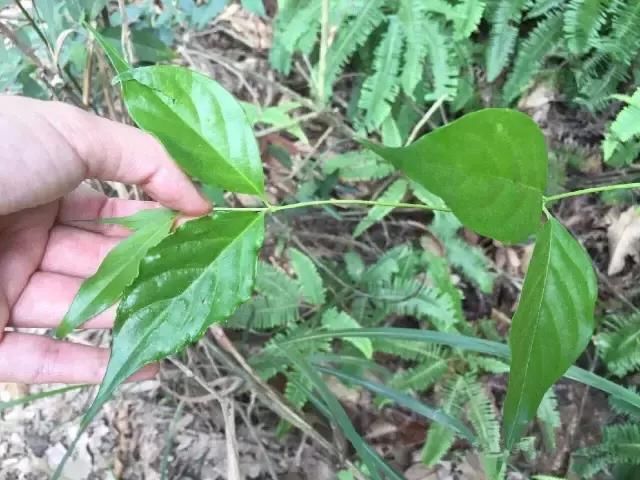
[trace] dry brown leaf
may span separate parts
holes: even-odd
[[[621,272],[625,265],[626,258],[630,255],[636,262],[640,261],[640,216],[636,207],[630,207],[617,218],[610,226],[607,233],[609,242],[610,260],[607,272],[609,276],[615,275]]]

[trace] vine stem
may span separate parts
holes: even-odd
[[[626,184],[621,184],[602,186],[593,187],[549,196],[544,198],[544,204],[554,201],[566,198],[583,195],[603,192],[619,190],[636,189],[640,189],[640,183],[624,183]]]
[[[443,207],[436,207],[420,204],[397,202],[374,201],[353,199],[328,199],[326,200],[319,200],[303,202],[279,206],[253,207],[214,207],[214,212],[241,211],[247,211],[275,213],[286,210],[312,207],[316,207],[328,205],[337,206],[347,206],[351,205],[369,207],[374,207],[411,208],[434,211],[450,212],[450,209]]]

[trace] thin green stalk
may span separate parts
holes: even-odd
[[[375,201],[352,199],[329,199],[325,200],[317,200],[297,203],[279,206],[255,207],[215,207],[214,211],[218,212],[241,211],[247,211],[275,213],[286,210],[312,207],[316,207],[328,205],[337,206],[346,206],[350,205],[361,206],[368,206],[373,207],[378,206],[398,208],[410,208],[434,211],[450,212],[451,210],[447,208],[430,206],[421,204],[417,204],[398,202]]]
[[[319,105],[324,105],[325,89],[326,65],[327,55],[329,44],[329,0],[322,0],[321,9],[321,37],[319,58],[316,82],[318,101]]]
[[[640,189],[640,183],[624,183],[626,184],[621,184],[601,186],[594,187],[578,190],[550,196],[544,198],[544,204],[554,201],[566,198],[583,195],[610,191],[634,189]]]

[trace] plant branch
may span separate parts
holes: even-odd
[[[229,211],[247,211],[276,213],[281,211],[294,209],[323,206],[327,205],[338,206],[350,206],[348,205],[371,207],[379,206],[383,207],[402,208],[408,208],[435,211],[451,212],[450,208],[427,206],[429,205],[398,202],[375,201],[354,199],[328,199],[326,200],[317,200],[290,204],[279,206],[257,207],[216,207],[214,211],[222,212]]]
[[[415,126],[411,132],[405,144],[407,146],[411,144],[416,139],[424,125],[427,123],[439,107],[442,105],[446,98],[446,96],[442,96],[436,100],[427,111],[421,119]]]
[[[316,81],[318,101],[319,105],[324,105],[325,91],[326,63],[329,41],[329,0],[322,0],[321,21],[321,38],[320,45],[319,60]]]
[[[609,185],[593,187],[559,194],[544,197],[544,204],[566,198],[583,195],[610,191],[634,189],[640,189],[640,183],[624,183],[626,184]]]

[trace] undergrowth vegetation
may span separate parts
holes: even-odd
[[[70,101],[103,114],[122,101],[134,123],[157,136],[180,165],[216,202],[217,212],[173,231],[174,215],[166,210],[134,219],[135,233],[117,248],[132,270],[129,278],[115,277],[109,256],[96,275],[110,284],[110,293],[86,283],[56,333],[60,338],[115,302],[120,301],[110,366],[98,395],[80,425],[80,435],[123,380],[142,365],[180,351],[216,323],[260,344],[237,342],[252,373],[282,393],[286,405],[303,414],[315,411],[337,426],[353,448],[357,462],[339,478],[403,478],[357,430],[330,380],[371,396],[370,410],[402,409],[429,422],[417,457],[428,468],[474,450],[486,479],[503,480],[511,472],[568,476],[632,478],[640,464],[640,398],[630,379],[640,368],[640,316],[632,308],[611,310],[605,300],[597,303],[596,279],[587,250],[554,216],[556,202],[587,190],[547,196],[548,157],[541,131],[526,116],[511,110],[482,107],[514,107],[538,84],[550,85],[561,102],[582,115],[610,118],[602,137],[602,162],[609,168],[632,166],[640,153],[640,33],[640,3],[629,0],[280,0],[272,22],[274,39],[265,57],[282,80],[297,78],[297,93],[266,105],[237,101],[223,86],[207,77],[166,63],[181,62],[173,47],[182,32],[203,32],[230,2],[139,2],[127,6],[125,35],[121,27],[123,11],[107,2],[35,2],[14,24],[0,19],[0,91]],[[609,394],[610,411],[596,443],[573,443],[565,465],[551,470],[543,465],[566,439],[568,382],[556,383],[564,376]],[[305,145],[304,155],[290,148],[268,150],[296,183],[287,196],[272,199],[263,172],[265,149],[254,140],[254,129]],[[322,223],[328,218],[340,225],[329,252],[308,247],[295,230],[310,206]],[[151,286],[158,271],[171,273],[187,262],[198,271],[165,287],[173,302],[150,313],[140,301],[158,295]],[[232,129],[217,116],[207,131],[192,120],[187,100],[222,105],[235,122]],[[302,108],[345,135],[331,148],[295,114]],[[521,257],[522,271],[506,273],[495,262],[495,252],[536,237],[536,246],[508,252]],[[507,311],[497,313],[503,282],[521,295],[518,307],[506,300]],[[191,98],[163,82],[201,86],[201,97]],[[242,1],[241,6],[264,19],[268,13],[260,1]],[[283,436],[299,426],[282,417],[276,431]],[[406,239],[388,228],[394,221],[411,227]],[[348,204],[370,208],[352,217],[341,208]],[[163,118],[147,114],[150,103],[167,109]],[[130,254],[142,240],[155,247]],[[255,203],[240,202],[237,193],[255,196]],[[143,340],[135,336],[140,328],[149,333]]]

